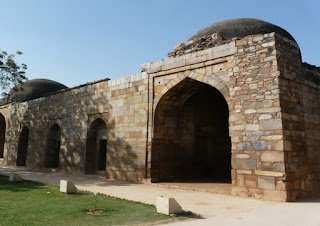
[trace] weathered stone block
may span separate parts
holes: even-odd
[[[241,159],[249,159],[250,157],[250,155],[248,154],[236,154],[236,158]]]
[[[250,170],[237,170],[237,172],[236,170],[237,174],[241,174],[250,175],[252,174],[252,171]]]
[[[185,66],[186,64],[186,63],[183,59],[182,61],[172,62],[174,63],[165,64],[162,66],[162,70],[167,70],[179,67]]]
[[[186,60],[186,65],[194,64],[199,63],[205,61],[206,61],[206,55],[202,56],[201,56],[189,59]]]
[[[256,110],[254,109],[246,109],[244,112],[244,114],[251,114],[256,113]]]
[[[277,140],[279,141],[275,141],[273,142],[274,150],[281,151],[285,150],[284,149],[284,141],[282,140]]]
[[[273,41],[265,43],[264,44],[263,42],[262,47],[268,47],[276,45],[275,44],[275,42]]]
[[[284,160],[284,154],[283,152],[275,151],[266,151],[261,153],[261,161],[266,162],[283,162]]]
[[[267,150],[267,142],[265,141],[254,141],[253,144],[254,149],[257,151],[262,151]]]
[[[272,117],[272,115],[268,114],[264,114],[258,117],[260,118],[257,119],[261,120],[265,120],[273,118]]]
[[[239,159],[235,158],[233,162],[233,168],[236,169],[250,170],[254,170],[257,169],[257,161],[252,159]]]
[[[250,150],[251,148],[251,146],[249,142],[242,142],[237,144],[237,149],[240,150]]]
[[[230,130],[233,131],[234,130],[235,131],[240,130],[244,130],[244,125],[233,125],[235,126],[230,126]]]
[[[275,190],[275,178],[273,177],[262,176],[258,176],[258,188],[271,190]]]
[[[279,177],[283,177],[284,176],[284,172],[279,172],[269,171],[255,170],[255,174],[257,175],[264,176]]]
[[[236,183],[238,187],[239,186],[244,186],[245,184],[245,179],[244,175],[237,175],[236,181],[238,182]]]
[[[12,172],[11,172],[9,176],[9,181],[14,182],[18,182],[22,181],[22,179],[18,173]]]
[[[70,181],[64,180],[60,180],[60,192],[63,193],[69,194],[76,193],[77,191],[77,189],[75,185]]]
[[[284,181],[280,180],[281,181],[277,181],[276,185],[276,189],[281,191],[285,191],[286,189],[286,183]]]
[[[250,180],[246,180],[245,182],[245,186],[249,188],[256,188],[257,186],[257,181]]]
[[[257,124],[248,124],[250,125],[246,125],[246,130],[249,131],[255,131],[259,130],[259,125]]]
[[[287,192],[285,191],[268,190],[264,190],[263,193],[263,198],[266,199],[274,201],[277,201],[284,202],[288,200],[287,196]]]
[[[237,48],[236,47],[232,47],[232,48],[227,49],[216,52],[214,51],[211,53],[207,55],[207,60],[210,60],[222,57],[228,56],[233,54],[237,52]]]
[[[157,199],[156,204],[157,212],[160,213],[168,215],[177,213],[181,213],[182,212],[182,208],[174,198],[169,198],[161,196],[158,196]]]
[[[277,130],[282,129],[282,120],[280,119],[271,119],[269,120],[261,120],[260,123],[260,128],[263,130]]]
[[[276,171],[284,172],[285,171],[285,167],[284,163],[277,163],[273,164],[273,169]]]

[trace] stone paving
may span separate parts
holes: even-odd
[[[58,185],[61,179],[72,181],[80,190],[84,190],[96,193],[101,193],[112,196],[125,199],[154,205],[156,201],[156,197],[161,195],[175,198],[185,211],[191,211],[201,215],[204,219],[193,220],[173,223],[177,225],[266,225],[320,225],[320,217],[319,213],[320,207],[320,198],[302,202],[290,203],[283,203],[257,200],[216,194],[205,192],[176,189],[171,189],[165,186],[158,186],[147,184],[125,182],[105,179],[95,175],[68,175],[60,173],[46,173],[41,171],[31,170],[24,167],[0,166],[0,174],[7,175],[11,172],[18,172],[23,179],[50,184]]]

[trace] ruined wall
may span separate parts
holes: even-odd
[[[302,197],[320,195],[320,104],[320,69],[306,64],[301,64],[301,58],[299,49],[296,43],[277,35],[276,44],[278,52],[277,52],[280,74],[281,93],[280,98],[281,111],[284,128],[284,141],[286,180],[289,200],[295,200]]]
[[[0,145],[3,145],[1,148],[3,147],[3,150],[1,150],[3,153],[3,157],[0,158],[0,165],[5,164],[5,163],[4,159],[6,155],[7,157],[7,143],[6,141],[8,138],[6,133],[8,120],[10,117],[10,112],[8,108],[8,105],[4,104],[6,105],[0,106],[1,115],[2,114],[5,120],[3,121],[6,123],[1,123],[0,127],[1,133],[5,132],[4,137],[4,144],[3,143],[1,144]],[[3,134],[1,134],[2,136],[3,138]]]
[[[142,73],[115,80],[97,82],[55,93],[55,94],[22,103],[14,103],[10,105],[4,110],[10,114],[4,114],[7,120],[6,145],[6,155],[5,160],[6,164],[16,165],[19,135],[24,125],[30,129],[27,159],[27,167],[34,168],[43,168],[47,141],[47,137],[50,127],[56,123],[61,127],[61,145],[59,169],[65,172],[84,172],[87,132],[89,127],[94,120],[99,118],[105,121],[108,130],[107,161],[107,174],[109,178],[113,178],[129,180],[137,180],[144,177],[146,134],[147,110],[146,111],[148,90],[147,73]]]
[[[108,134],[107,163],[107,177],[128,180],[141,180],[146,177],[152,182],[181,177],[185,174],[192,178],[197,169],[193,167],[195,154],[199,156],[203,154],[199,150],[214,146],[215,151],[210,154],[215,158],[200,172],[207,175],[206,169],[215,172],[224,170],[232,180],[233,187],[232,194],[241,196],[283,201],[292,200],[299,197],[319,194],[320,167],[319,96],[318,69],[302,66],[298,45],[273,33],[248,36],[240,40],[218,40],[214,45],[203,46],[191,44],[191,53],[186,53],[185,45],[180,45],[174,57],[142,65],[142,73],[114,80],[95,82],[22,103],[13,103],[0,109],[7,121],[6,146],[6,164],[16,164],[17,148],[20,131],[26,125],[29,129],[29,141],[27,161],[27,167],[36,168],[43,168],[47,136],[50,127],[56,123],[61,127],[62,138],[59,169],[66,172],[84,172],[87,133],[90,126],[98,117],[106,122]],[[208,121],[209,126],[203,126],[204,118]],[[195,106],[202,109],[200,113],[195,110]],[[208,90],[205,94],[201,94],[200,90]],[[210,136],[216,140],[208,142]],[[213,99],[207,98],[206,94],[210,94]],[[196,95],[203,97],[196,100]],[[226,114],[227,120],[221,116]]]
[[[240,195],[258,197],[277,200],[286,200],[287,196],[284,185],[285,175],[283,145],[283,138],[280,103],[279,102],[279,73],[277,64],[274,33],[271,34],[251,36],[237,42],[238,46],[238,60],[236,61],[235,74],[236,84],[232,91],[235,108],[234,115],[231,119],[230,126],[234,131],[232,135],[233,147],[233,169],[234,184],[239,186],[232,191]]]
[[[153,107],[153,113],[160,103],[162,96],[186,78],[190,78],[216,88],[224,97],[228,104],[229,110],[229,131],[232,143],[232,172],[233,194],[248,197],[264,198],[275,200],[287,200],[285,181],[285,174],[282,124],[280,103],[279,99],[280,87],[275,45],[275,33],[270,34],[249,36],[240,40],[230,41],[226,44],[192,53],[155,62],[144,66],[151,75],[154,92]],[[149,156],[149,162],[150,178],[157,177],[161,168],[161,162],[159,163],[161,152],[168,148],[168,144],[162,147],[153,135],[152,147]],[[170,128],[163,132],[169,133]],[[168,101],[168,105],[173,104]],[[188,93],[186,88],[184,92]]]

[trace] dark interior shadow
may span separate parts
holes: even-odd
[[[164,181],[167,183],[192,183],[203,184],[208,183],[206,184],[214,183],[231,184],[231,180],[228,178],[215,179],[213,178],[200,178],[196,179],[177,179]]]
[[[294,203],[320,203],[320,197],[314,197],[312,198],[305,198],[295,201],[292,202]]]

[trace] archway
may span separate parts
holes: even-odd
[[[186,78],[167,92],[160,100],[155,111],[154,120],[154,137],[152,141],[151,162],[151,177],[163,181],[199,179],[221,182],[231,182],[231,143],[229,135],[229,124],[228,126],[229,112],[228,105],[224,97],[216,88],[201,82],[188,78]]]
[[[28,147],[29,130],[27,126],[24,126],[20,134],[18,145],[17,163],[17,166],[26,166],[27,153]]]
[[[57,124],[55,124],[50,128],[47,139],[47,144],[45,156],[45,168],[58,168],[59,166],[59,159],[61,140],[61,129],[59,125]]]
[[[4,116],[0,113],[0,158],[3,158],[4,156],[4,150],[5,140],[6,124]]]
[[[87,133],[86,151],[85,172],[87,174],[95,174],[102,171],[102,172],[106,171],[107,146],[107,127],[105,122],[101,119],[96,119],[95,121],[91,123],[90,127]]]

